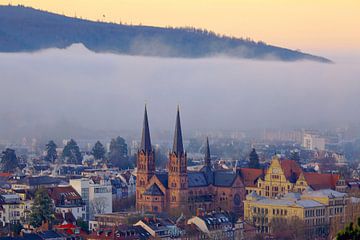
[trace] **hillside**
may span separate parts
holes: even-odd
[[[65,48],[74,43],[81,43],[89,49],[95,52],[109,52],[121,54],[148,56],[194,58],[217,56],[222,55],[239,58],[262,59],[276,59],[284,61],[307,60],[322,62],[332,62],[325,58],[283,48],[243,39],[220,36],[210,32],[188,28],[166,28],[146,26],[137,26],[98,22],[73,18],[21,6],[0,6],[0,52],[30,52],[48,48]]]

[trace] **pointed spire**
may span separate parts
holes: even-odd
[[[148,122],[147,109],[145,104],[144,120],[143,124],[142,137],[140,148],[140,150],[142,150],[146,153],[148,153],[152,151],[151,140],[150,135],[149,124]]]
[[[179,107],[178,105],[177,112],[176,123],[174,136],[173,149],[172,151],[178,156],[179,156],[184,153],[183,143],[182,139],[182,135],[180,119],[180,114]]]
[[[205,158],[204,158],[206,166],[211,166],[211,157],[210,153],[209,140],[207,136],[206,141],[206,145],[205,154]]]

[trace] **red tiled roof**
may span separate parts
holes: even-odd
[[[257,177],[258,178],[262,175],[263,171],[262,169],[245,168],[241,168],[241,173],[245,186],[250,187],[255,187],[256,185],[255,181],[256,181]]]
[[[12,174],[7,172],[0,172],[0,177],[6,178],[10,178],[8,177],[12,176]]]
[[[315,190],[324,189],[335,189],[336,183],[340,178],[340,175],[336,174],[327,174],[313,173],[309,173],[305,172],[304,175],[306,181],[309,186]]]
[[[78,227],[73,224],[69,223],[68,224],[64,224],[55,226],[56,229],[74,229]]]
[[[280,160],[280,164],[286,178],[287,179],[289,179],[294,172],[296,176],[296,177],[297,179],[302,172],[302,170],[301,168],[297,162],[293,160]]]
[[[56,201],[60,201],[62,195],[64,196],[66,200],[81,200],[82,198],[72,186],[66,186],[64,187],[57,187],[49,188],[49,193],[50,197]]]

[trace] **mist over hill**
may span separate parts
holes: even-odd
[[[69,17],[21,6],[0,6],[0,52],[31,52],[49,48],[65,48],[75,43],[81,43],[87,48],[95,52],[108,52],[120,54],[144,56],[174,57],[187,58],[196,58],[220,56],[227,56],[236,58],[259,59],[272,59],[284,61],[309,60],[328,63],[332,61],[325,58],[288,49],[269,45],[265,43],[249,40],[218,35],[212,32],[191,28],[166,28],[146,26],[136,26],[92,21]]]
[[[359,55],[345,58],[333,56],[337,64],[323,64],[318,62],[304,61],[296,62],[262,61],[228,58],[211,58],[189,59],[129,56],[91,52],[80,44],[64,49],[49,49],[34,53],[0,53],[0,139],[20,139],[25,136],[46,140],[57,138],[91,138],[100,139],[106,136],[114,137],[118,135],[124,136],[130,131],[140,138],[143,116],[144,104],[147,103],[151,132],[155,143],[158,139],[156,131],[169,133],[163,139],[172,140],[177,105],[180,105],[183,130],[185,139],[194,133],[221,130],[231,131],[272,128],[290,129],[295,128],[320,128],[345,126],[349,123],[359,123],[360,81]]]

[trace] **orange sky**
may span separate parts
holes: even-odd
[[[219,33],[240,37],[248,37],[258,40],[263,40],[267,43],[304,51],[319,52],[329,51],[338,52],[360,50],[360,0],[180,0],[44,0],[0,0],[0,4],[22,4],[72,16],[76,16],[95,20],[99,19],[108,21],[160,26],[192,26],[209,29]]]

